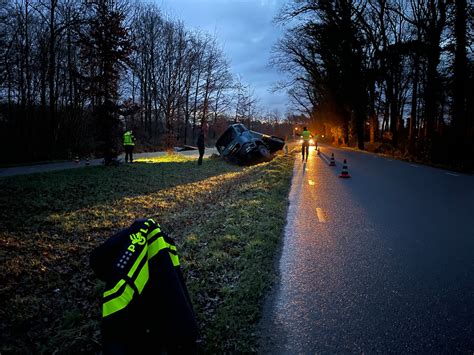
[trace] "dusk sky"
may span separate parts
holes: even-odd
[[[273,19],[283,5],[288,0],[155,0],[165,14],[183,21],[187,28],[191,29],[198,28],[211,34],[215,34],[227,57],[230,61],[233,74],[241,76],[243,83],[250,85],[259,101],[259,105],[264,111],[278,109],[282,116],[287,110],[288,102],[287,95],[283,92],[271,93],[270,90],[275,82],[282,79],[282,73],[270,66],[269,61],[272,47],[283,34],[283,30],[280,26],[273,23]]]

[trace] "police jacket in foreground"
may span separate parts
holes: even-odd
[[[102,337],[104,354],[128,354],[159,353],[165,351],[169,353],[193,353],[198,331],[196,320],[181,270],[176,248],[173,239],[167,236],[156,222],[151,219],[137,220],[128,228],[117,233],[92,252],[90,260],[91,266],[98,277],[106,283],[106,289],[103,295],[102,322]]]

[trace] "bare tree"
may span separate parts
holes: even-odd
[[[83,76],[87,82],[86,90],[91,100],[93,111],[99,127],[99,133],[98,137],[101,142],[102,150],[106,164],[110,164],[117,154],[117,138],[119,137],[118,126],[119,122],[117,117],[120,79],[124,69],[129,63],[129,57],[131,50],[131,45],[127,30],[123,25],[125,18],[125,3],[121,3],[111,0],[91,0],[87,3],[91,12],[86,31],[81,38],[82,50],[82,58],[86,72]]]
[[[299,19],[294,27],[289,30],[276,48],[277,55],[273,59],[282,69],[289,68],[294,75],[294,80],[298,85],[298,91],[304,90],[313,107],[309,110],[313,114],[317,110],[323,109],[327,111],[326,117],[330,117],[334,124],[341,126],[343,143],[348,143],[350,134],[350,124],[354,126],[360,150],[364,148],[363,142],[366,105],[364,67],[361,32],[357,25],[362,9],[350,1],[325,2],[303,1],[295,1],[280,15],[280,20]]]

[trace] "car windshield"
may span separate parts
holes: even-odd
[[[216,143],[218,150],[222,150],[226,148],[227,144],[228,145],[235,139],[236,133],[233,127],[229,127],[222,135],[218,140]]]
[[[246,127],[241,124],[237,124],[232,127],[234,127],[236,132],[239,134],[240,134],[246,131],[247,130]]]

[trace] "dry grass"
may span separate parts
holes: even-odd
[[[195,160],[172,154],[161,158],[113,168],[96,167],[0,179],[0,215],[2,222],[0,227],[1,341],[0,353],[100,353],[100,298],[103,285],[96,279],[89,266],[89,255],[92,249],[120,229],[128,226],[137,218],[150,217],[156,219],[176,240],[188,286],[197,313],[203,339],[202,348],[204,352],[255,351],[255,338],[251,330],[258,320],[264,293],[273,280],[273,257],[278,246],[285,221],[287,199],[293,163],[293,157],[279,156],[271,162],[246,168],[229,165],[218,159],[206,159],[200,168]]]

